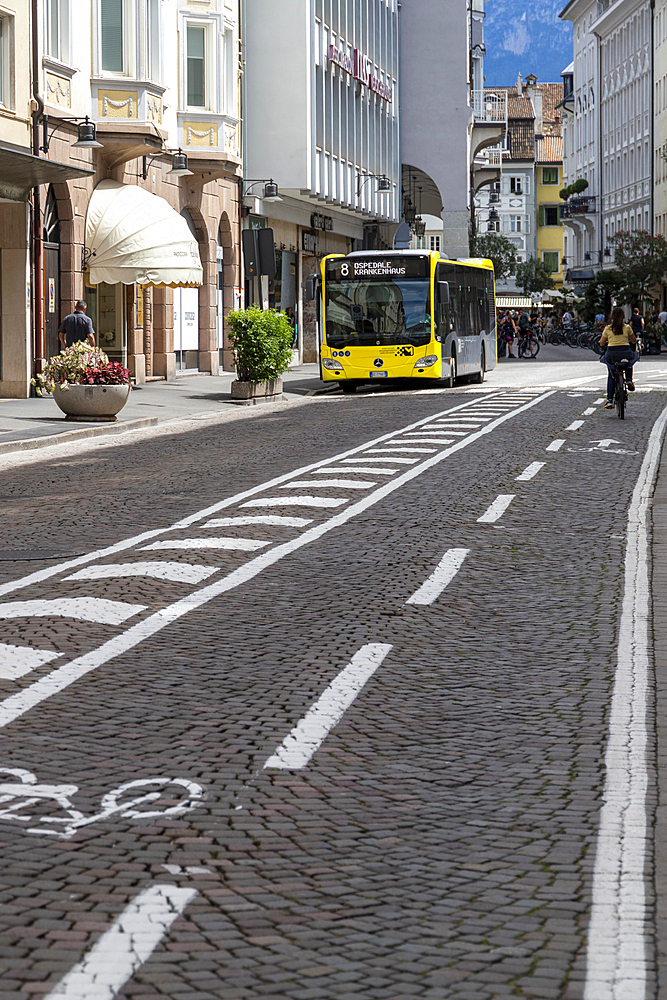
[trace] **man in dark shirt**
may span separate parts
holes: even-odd
[[[78,300],[75,305],[75,312],[67,315],[63,320],[59,329],[59,339],[63,349],[81,341],[86,341],[95,348],[95,340],[94,331],[91,319],[86,314],[87,303],[82,300]]]

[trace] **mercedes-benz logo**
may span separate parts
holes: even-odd
[[[376,358],[374,361],[374,366],[377,368],[381,368],[383,365],[383,360],[380,358]]]

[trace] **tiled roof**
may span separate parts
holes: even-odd
[[[560,135],[543,136],[536,140],[536,161],[539,163],[558,163],[562,162],[563,156],[563,141]]]
[[[512,119],[532,119],[535,117],[532,103],[527,96],[517,96],[516,89],[514,88],[508,92],[508,117]]]
[[[510,140],[510,160],[534,160],[534,132],[532,120],[530,122],[510,121],[508,125]]]

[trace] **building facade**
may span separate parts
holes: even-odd
[[[653,125],[654,133],[653,146],[654,168],[654,232],[667,237],[667,0],[656,0],[654,13],[653,84],[653,102],[654,110]]]
[[[475,200],[476,227],[480,234],[499,232],[514,245],[517,263],[521,263],[533,258],[539,258],[555,268],[553,273],[557,284],[561,273],[562,231],[559,208],[559,186],[554,185],[553,176],[561,177],[562,164],[561,115],[559,105],[563,95],[563,84],[539,83],[533,74],[529,74],[524,82],[520,74],[516,86],[511,88],[489,88],[488,93],[492,100],[504,99],[507,104],[507,131],[504,143],[488,148],[489,169],[497,164],[499,178],[478,189]],[[518,292],[513,278],[498,283],[499,292],[515,296]]]
[[[32,367],[58,351],[57,326],[78,298],[86,298],[102,349],[129,367],[137,383],[149,378],[173,379],[179,370],[218,373],[221,363],[231,368],[231,353],[224,348],[224,314],[234,305],[234,290],[239,284],[239,180],[241,172],[238,66],[239,0],[200,0],[196,13],[180,0],[96,0],[83,4],[70,0],[33,0],[33,129],[44,170],[59,163],[77,176],[33,188],[34,217],[39,219],[32,311],[32,358],[10,386],[3,369],[0,393],[26,395]],[[125,260],[114,281],[99,281],[98,250],[91,247],[91,205],[103,203],[101,181],[142,190],[138,212],[171,211],[176,231],[189,232],[195,243],[201,285],[182,286],[174,273],[167,283],[154,267],[148,281],[147,249],[137,255],[132,269]],[[96,144],[77,142],[78,126],[90,120],[96,127]],[[120,256],[127,247],[105,247],[105,260]],[[173,158],[179,148],[187,155],[188,165]]]
[[[320,260],[327,253],[346,253],[355,248],[390,245],[391,229],[400,220],[399,85],[399,3],[391,0],[273,0],[268,15],[265,0],[244,0],[244,67],[245,145],[244,226],[272,227],[276,244],[278,271],[273,283],[264,278],[263,300],[295,312],[299,354],[304,363],[317,361],[318,349],[314,304],[304,303],[301,289],[304,278],[318,270]],[[264,198],[268,181],[278,184],[279,200]]]

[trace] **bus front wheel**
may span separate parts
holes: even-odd
[[[339,384],[344,394],[352,394],[356,393],[357,383],[352,381],[339,381]]]

